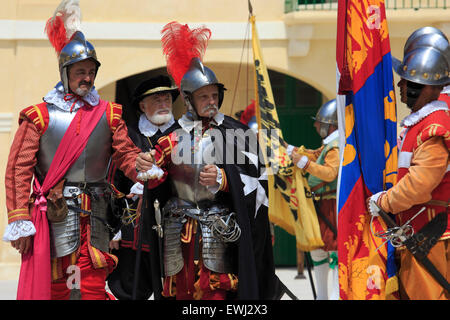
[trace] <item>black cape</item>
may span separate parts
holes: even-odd
[[[230,146],[230,137],[227,137],[227,132],[234,132],[234,164],[226,161],[227,155],[230,151],[229,147],[224,148],[223,156],[224,160],[222,166],[226,174],[229,187],[228,197],[230,206],[237,215],[237,221],[242,231],[237,244],[237,260],[236,269],[239,281],[237,299],[242,300],[258,299],[263,300],[279,299],[281,289],[279,280],[275,273],[273,251],[268,214],[268,207],[262,204],[256,209],[258,187],[245,195],[244,187],[248,184],[253,184],[259,187],[260,194],[263,190],[268,199],[267,179],[260,179],[264,171],[264,164],[261,159],[262,155],[255,136],[251,139],[245,137],[254,134],[249,127],[226,115],[221,125],[217,127],[226,141]],[[238,157],[247,154],[244,162]],[[251,160],[251,155],[258,161]]]
[[[249,127],[230,117],[225,116],[224,121],[216,128],[221,132],[222,143],[215,143],[216,149],[221,149],[222,161],[216,165],[224,169],[228,184],[228,192],[217,192],[217,200],[228,205],[232,211],[236,213],[237,222],[241,229],[241,235],[238,241],[230,245],[233,264],[233,271],[238,277],[238,290],[236,294],[230,293],[227,298],[242,300],[267,300],[278,299],[281,295],[281,286],[275,271],[267,206],[262,204],[256,209],[258,187],[245,195],[244,186],[249,183],[259,185],[267,196],[267,180],[259,180],[264,170],[263,161],[251,161],[250,156],[244,156],[245,161],[241,162],[243,151],[248,155],[252,154],[260,158],[259,147],[255,139],[246,141],[244,133],[249,133]],[[120,271],[120,255],[119,258],[119,266],[110,277],[108,284],[114,294],[120,293],[119,300],[126,286],[130,289],[133,278],[129,271],[134,270],[134,265],[127,267],[128,272]],[[128,283],[122,279],[120,287],[117,274],[124,274],[128,276]],[[227,161],[227,156],[231,151],[229,146],[233,145],[233,161]],[[234,136],[232,145],[230,138],[227,134],[235,130],[240,130]],[[181,127],[177,124],[172,131]]]

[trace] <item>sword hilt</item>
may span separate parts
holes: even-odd
[[[379,214],[382,218],[389,228],[399,228],[398,224],[389,216],[389,214],[384,211],[379,207],[377,207],[381,210],[379,210]]]

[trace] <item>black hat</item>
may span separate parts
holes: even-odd
[[[133,100],[132,105],[139,110],[140,110],[138,105],[141,100],[150,95],[163,92],[169,92],[172,96],[172,101],[175,101],[179,95],[179,91],[177,87],[172,85],[171,81],[169,77],[162,75],[160,75],[143,81],[138,85],[133,94]]]

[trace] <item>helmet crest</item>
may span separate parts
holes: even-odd
[[[45,27],[45,31],[51,44],[55,49],[58,55],[66,44],[70,42],[71,38],[80,27],[81,15],[81,11],[79,5],[79,0],[63,0],[55,11],[54,15],[50,18],[48,20]]]
[[[45,31],[51,44],[54,48],[58,56],[59,68],[62,84],[65,92],[69,94],[68,75],[68,67],[73,64],[85,60],[90,59],[94,61],[98,70],[100,63],[97,58],[94,46],[86,40],[84,34],[80,31],[81,15],[81,11],[79,5],[79,0],[63,0],[55,11],[53,16],[46,23]]]
[[[202,27],[191,30],[187,24],[183,25],[175,21],[173,21],[164,26],[161,32],[162,34],[162,44],[163,52],[166,57],[167,63],[167,70],[174,80],[175,83],[179,88],[181,80],[190,67],[191,61],[194,58],[198,58],[202,60],[210,38],[211,36],[211,32],[207,27]]]

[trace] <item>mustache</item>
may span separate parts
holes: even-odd
[[[202,112],[205,112],[211,109],[211,111],[218,111],[218,106],[214,104],[213,105],[209,105],[204,107],[202,110]]]
[[[88,86],[92,86],[92,82],[82,81],[79,83],[79,86],[86,85]]]
[[[165,114],[163,115],[168,114],[172,114],[171,110],[167,109],[163,110],[160,110],[156,111],[155,115],[156,114]]]

